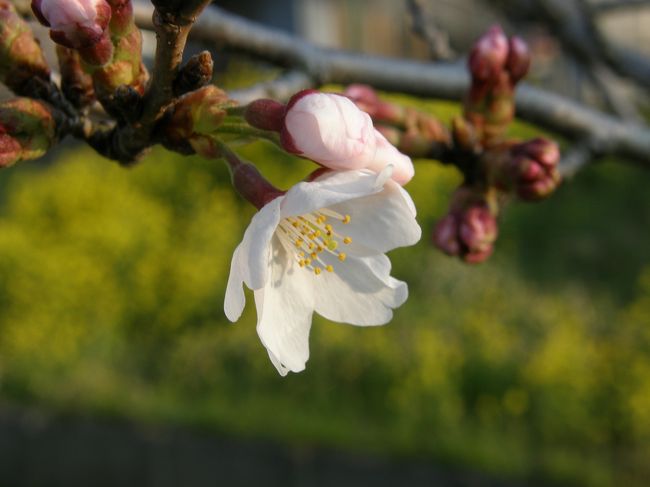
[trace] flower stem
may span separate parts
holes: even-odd
[[[280,146],[280,142],[279,137],[276,133],[264,130],[254,128],[244,123],[222,123],[217,130],[217,134],[230,134],[248,137],[261,138],[270,141],[279,146]]]
[[[241,196],[252,204],[259,209],[277,197],[285,193],[274,186],[267,180],[262,175],[256,167],[252,164],[241,160],[234,151],[221,141],[215,137],[213,139],[219,148],[220,153],[230,172],[233,186]]]

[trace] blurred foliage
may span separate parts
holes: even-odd
[[[252,294],[241,322],[230,325],[222,314],[222,303],[231,254],[253,212],[230,188],[227,174],[218,162],[179,156],[158,150],[136,167],[126,171],[83,148],[56,152],[54,163],[23,165],[0,174],[0,397],[15,402],[44,405],[64,412],[124,416],[143,421],[176,423],[246,436],[264,437],[299,443],[314,443],[395,455],[415,455],[503,476],[587,486],[644,485],[650,473],[650,298],[648,173],[611,163],[588,168],[551,200],[535,205],[515,204],[504,213],[496,256],[486,265],[471,268],[436,252],[426,241],[436,218],[442,214],[459,176],[454,170],[425,160],[417,164],[418,176],[408,187],[418,206],[425,237],[416,248],[393,251],[394,275],[409,282],[411,297],[387,327],[361,329],[316,319],[311,336],[312,356],[304,373],[279,378],[256,335]],[[241,147],[241,154],[257,163],[276,184],[286,187],[313,169],[263,142]],[[446,117],[458,107],[443,102],[426,106]],[[530,127],[519,126],[514,133],[531,134]]]

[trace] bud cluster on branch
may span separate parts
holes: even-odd
[[[150,147],[158,143],[173,151],[225,161],[235,190],[258,210],[234,253],[223,308],[229,320],[238,320],[245,305],[244,285],[253,291],[258,313],[257,330],[273,364],[281,374],[303,370],[309,355],[308,338],[313,312],[332,320],[363,326],[385,324],[408,297],[407,284],[392,277],[387,251],[417,243],[421,236],[414,204],[404,186],[416,175],[411,158],[433,158],[458,167],[465,181],[454,193],[448,214],[437,224],[432,240],[445,252],[476,264],[490,256],[498,233],[497,216],[506,196],[512,194],[529,201],[549,196],[559,182],[557,144],[546,139],[510,140],[505,134],[514,114],[514,87],[527,71],[530,60],[526,45],[518,38],[509,39],[495,26],[475,46],[468,61],[473,80],[461,115],[449,127],[428,113],[381,99],[369,85],[351,85],[341,94],[305,90],[294,94],[286,103],[264,98],[239,107],[226,92],[211,83],[213,63],[209,52],[198,53],[182,65],[182,54],[190,27],[208,0],[154,1],[154,24],[159,42],[151,75],[142,63],[142,33],[135,24],[131,0],[32,0],[33,11],[56,44],[60,85],[54,83],[40,47],[29,27],[7,2],[0,0],[0,73],[2,81],[20,97],[0,104],[0,163],[2,167],[41,156],[65,134],[81,138],[106,157],[125,163],[134,163]],[[287,190],[274,187],[251,162],[244,161],[233,151],[233,144],[262,139],[287,152],[312,161],[317,166],[310,176]],[[102,116],[90,115],[91,107],[104,109]]]
[[[540,200],[548,196],[558,187],[561,178],[558,169],[560,154],[558,145],[553,141],[541,137],[526,142],[508,138],[507,131],[515,115],[515,86],[527,73],[531,60],[525,41],[517,37],[507,38],[500,27],[494,26],[475,43],[467,61],[472,81],[463,106],[463,114],[453,118],[450,128],[431,115],[381,99],[372,87],[365,85],[351,85],[343,93],[370,115],[378,130],[403,153],[416,158],[432,158],[457,167],[465,177],[461,187],[454,193],[448,214],[437,224],[432,237],[433,243],[447,254],[459,257],[469,263],[479,263],[491,256],[498,231],[497,216],[510,195],[526,201]]]

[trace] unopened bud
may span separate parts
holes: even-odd
[[[122,85],[129,86],[143,96],[148,78],[148,73],[141,61],[142,34],[139,29],[134,27],[127,34],[116,39],[113,58],[109,63],[93,71],[92,76],[96,95],[98,99],[109,113],[116,112],[112,107],[115,91]]]
[[[478,146],[478,137],[474,125],[472,124],[462,116],[457,116],[452,119],[452,137],[456,146],[466,151],[475,151]]]
[[[488,30],[475,44],[470,54],[468,63],[471,74],[474,80],[483,82],[495,79],[501,72],[504,68],[508,57],[508,40],[500,26],[496,25]]]
[[[280,132],[284,126],[284,119],[286,111],[285,105],[270,99],[259,99],[250,103],[246,108],[244,115],[245,120],[252,126],[264,130]]]
[[[513,146],[510,152],[510,161],[506,163],[504,176],[515,189],[520,198],[527,200],[536,200],[544,198],[551,194],[557,187],[562,180],[557,166],[560,159],[560,153],[558,145],[553,141],[543,138],[537,138],[527,142]]]
[[[511,82],[515,84],[525,76],[530,68],[531,60],[530,52],[525,41],[519,37],[513,36],[509,41],[509,51],[506,66],[507,71],[510,73]]]
[[[363,84],[352,84],[346,88],[343,94],[354,102],[361,109],[373,116],[373,115],[381,101],[376,91],[371,86]]]
[[[5,167],[21,160],[34,159],[42,156],[51,147],[55,139],[55,123],[50,110],[47,105],[39,101],[27,98],[17,98],[0,104],[0,166]]]
[[[211,55],[207,50],[200,53],[193,55],[181,69],[178,74],[173,85],[175,95],[180,96],[191,91],[198,89],[205,86],[211,82],[213,73],[213,63]]]
[[[350,99],[362,110],[369,114],[374,122],[394,125],[403,128],[407,128],[409,121],[409,117],[417,117],[417,112],[414,110],[409,110],[404,107],[397,104],[386,101],[380,99],[376,91],[370,85],[354,84],[347,87],[343,94]]]
[[[225,92],[213,85],[209,85],[199,90],[187,94],[180,98],[169,111],[161,129],[164,134],[165,146],[172,148],[185,145],[189,142],[194,146],[193,139],[197,139],[195,150],[206,153],[202,155],[206,156],[210,153],[217,151],[209,142],[210,137],[216,133],[227,114],[226,109],[234,105]]]
[[[133,6],[131,0],[107,0],[111,8],[111,17],[109,27],[110,31],[113,36],[124,36],[133,26]]]
[[[432,237],[434,244],[447,255],[459,257],[468,263],[479,263],[484,261],[493,253],[493,246],[498,234],[498,227],[496,218],[481,195],[475,194],[471,188],[461,187],[456,192],[452,201],[450,212],[442,219],[437,224]]]
[[[63,46],[79,50],[84,61],[93,66],[100,66],[108,62],[112,58],[113,48],[107,29],[111,16],[111,9],[106,0],[32,0],[32,10],[41,23],[50,28],[50,36],[54,42]]]
[[[28,24],[19,16],[11,3],[4,0],[0,0],[0,81],[18,94],[27,95],[27,84],[31,78],[40,78],[44,80],[49,80],[49,70],[39,43],[35,38]]]

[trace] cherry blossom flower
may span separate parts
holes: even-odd
[[[409,194],[390,178],[392,169],[390,165],[379,174],[365,171],[328,172],[310,182],[301,182],[263,206],[252,220],[233,256],[224,305],[226,315],[232,321],[239,319],[245,304],[243,284],[253,290],[257,311],[257,332],[273,363],[281,375],[304,370],[309,354],[308,340],[313,311],[330,320],[361,326],[383,325],[391,320],[394,309],[404,303],[408,295],[407,284],[390,276],[391,264],[385,253],[393,248],[412,245],[420,239],[421,230],[415,219],[415,208]]]

